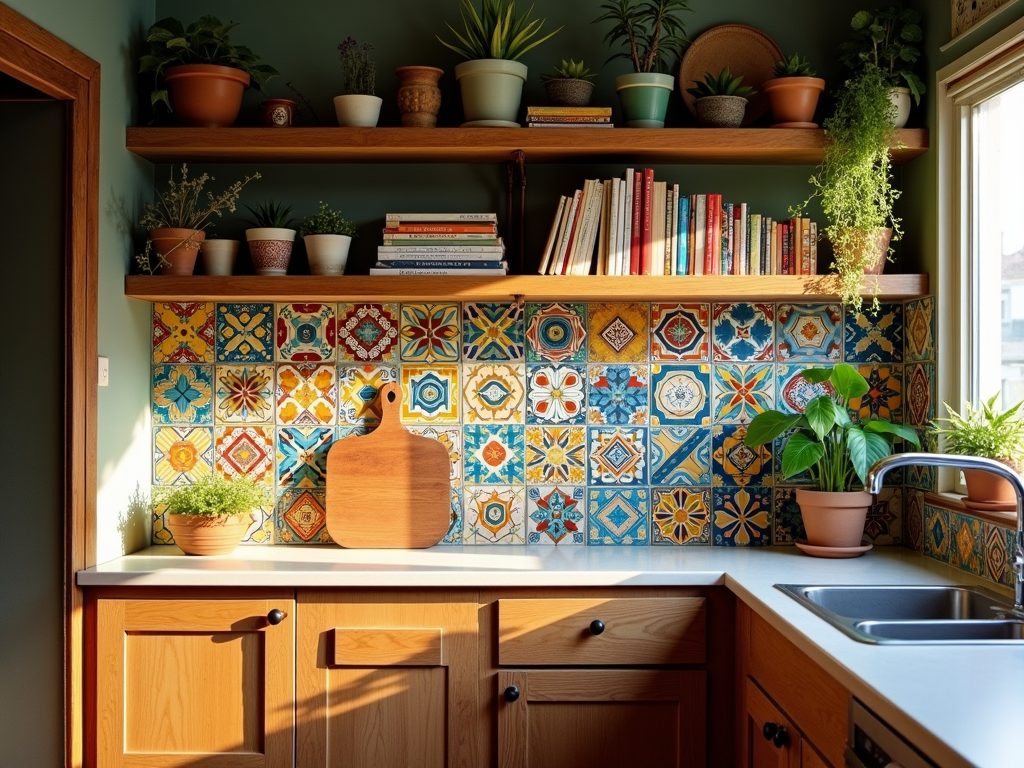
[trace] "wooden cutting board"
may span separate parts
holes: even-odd
[[[346,437],[334,443],[327,454],[326,526],[334,541],[346,548],[421,548],[436,545],[445,535],[449,526],[451,511],[450,488],[450,459],[447,449],[438,441],[410,433],[399,421],[402,391],[398,383],[389,383],[380,390],[381,424],[369,435]]]

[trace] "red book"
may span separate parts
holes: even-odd
[[[490,224],[407,224],[401,223],[396,226],[384,228],[384,234],[417,233],[462,234],[472,233],[477,234],[497,234],[496,225]]]
[[[643,174],[638,172],[634,174],[633,202],[630,257],[630,275],[640,275],[640,267],[642,212]]]
[[[648,168],[643,171],[642,225],[640,245],[641,249],[639,274],[646,275],[651,275],[652,249],[652,241],[653,219],[652,220],[654,173],[653,169]]]

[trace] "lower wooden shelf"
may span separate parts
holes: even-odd
[[[506,301],[523,299],[533,301],[575,300],[584,301],[660,300],[669,301],[726,300],[807,301],[832,300],[838,296],[835,276],[684,276],[670,277],[638,276],[556,276],[524,275],[493,278],[416,276],[400,277],[344,276],[340,277],[297,276],[277,277],[242,276],[222,277],[192,276],[126,276],[125,296],[152,302],[177,301],[281,301],[326,302],[335,301]],[[882,300],[903,300],[928,294],[929,275],[913,274],[909,275],[884,275],[877,278],[877,296]],[[869,297],[875,288],[875,278],[868,277],[864,294]]]

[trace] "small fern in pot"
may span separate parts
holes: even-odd
[[[212,473],[191,485],[155,489],[153,496],[154,508],[165,506],[167,526],[179,547],[187,555],[208,555],[227,554],[234,550],[251,523],[253,510],[268,502],[269,496],[268,490],[245,476],[226,479]]]

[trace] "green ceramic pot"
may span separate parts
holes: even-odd
[[[674,78],[670,75],[655,73],[633,73],[617,77],[615,83],[626,126],[633,128],[663,128],[669,98],[674,86]]]

